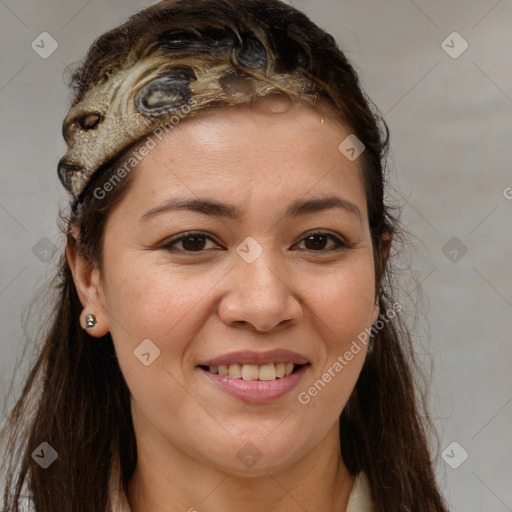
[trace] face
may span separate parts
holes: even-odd
[[[353,341],[377,320],[374,265],[360,159],[349,161],[337,147],[351,132],[307,105],[288,107],[283,100],[266,99],[257,106],[243,106],[214,110],[193,120],[182,121],[142,159],[128,193],[110,215],[105,230],[102,274],[98,276],[98,294],[102,309],[98,313],[98,329],[110,330],[121,367],[132,396],[132,413],[138,439],[150,439],[164,451],[177,451],[203,463],[237,472],[283,468],[316,450],[324,440],[337,437],[338,418],[355,385],[366,354],[364,346],[340,367],[334,364],[349,351]],[[262,457],[254,470],[242,460],[246,450]],[[281,375],[292,367],[285,363],[295,363],[292,375]],[[216,203],[209,206],[198,206],[202,200]],[[320,378],[324,384],[309,392]],[[183,205],[196,200],[196,208]]]

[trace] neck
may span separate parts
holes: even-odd
[[[285,469],[274,470],[270,468],[263,469],[258,476],[243,476],[199,461],[155,435],[145,436],[141,441],[138,435],[138,462],[134,473],[128,485],[128,498],[132,512],[201,512],[220,510],[227,512],[259,512],[263,510],[278,512],[294,510],[314,510],[320,512],[340,512],[346,509],[354,478],[348,471],[341,457],[337,423],[335,424],[321,443],[313,450]]]

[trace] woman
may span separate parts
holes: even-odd
[[[35,510],[42,511],[301,510],[330,511],[447,511],[437,488],[428,447],[428,417],[416,398],[412,347],[391,288],[388,258],[400,230],[384,201],[387,129],[362,91],[355,72],[332,38],[297,10],[276,0],[167,0],[147,8],[95,41],[73,78],[74,100],[62,129],[69,150],[59,163],[59,176],[72,198],[64,229],[68,239],[58,273],[59,300],[39,357],[3,432],[11,457],[3,504],[7,510],[16,510],[25,478]]]

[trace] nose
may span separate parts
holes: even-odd
[[[271,257],[266,255],[270,252],[266,250],[254,261],[249,264],[240,257],[235,263],[235,267],[226,275],[228,292],[222,299],[218,311],[219,316],[225,325],[231,327],[244,328],[254,331],[264,332],[273,330],[278,327],[291,326],[299,323],[303,315],[303,309],[297,296],[296,287],[283,267],[275,262]]]

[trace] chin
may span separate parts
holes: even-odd
[[[249,477],[268,476],[268,472],[275,472],[285,469],[299,460],[307,450],[297,446],[297,436],[290,435],[285,438],[281,436],[271,439],[263,434],[255,432],[253,436],[246,433],[240,441],[235,438],[231,440],[229,444],[212,441],[208,443],[208,447],[215,446],[225,446],[221,451],[213,453],[209,450],[201,455],[213,466],[236,475]]]

